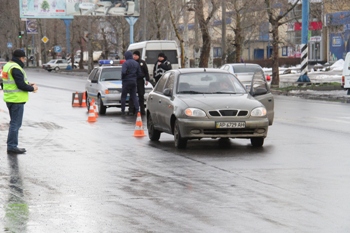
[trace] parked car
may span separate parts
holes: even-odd
[[[269,87],[270,87],[271,83],[272,80],[270,75],[265,75],[263,70],[261,66],[257,64],[245,63],[232,63],[228,64],[225,64],[219,68],[225,70],[226,70],[236,75],[237,78],[241,81],[248,91],[252,87],[250,86],[251,80],[255,72],[259,72],[262,73],[265,78],[267,82]]]
[[[92,70],[86,82],[85,89],[86,93],[86,97],[87,107],[89,111],[90,106],[90,102],[94,99],[97,105],[99,114],[105,114],[107,108],[112,107],[121,107],[121,97],[122,87],[121,72],[122,66],[100,66],[102,67],[97,67]],[[149,83],[145,87],[145,105],[149,93],[154,87]],[[127,96],[127,103],[128,105],[129,96]]]
[[[147,102],[147,125],[149,137],[151,141],[158,141],[162,132],[174,135],[175,148],[186,148],[188,140],[194,139],[211,138],[215,139],[244,138],[250,139],[252,146],[257,147],[263,146],[264,139],[267,135],[268,130],[268,126],[272,124],[274,116],[274,99],[268,87],[264,76],[260,73],[256,73],[251,80],[252,89],[248,93],[245,88],[239,80],[230,72],[218,69],[200,68],[172,69],[163,75],[154,88],[149,94]]]
[[[43,69],[44,69],[50,72],[53,70],[58,71],[62,69],[66,69],[69,64],[67,60],[63,59],[52,59],[54,60],[50,60],[49,62],[42,65]]]
[[[5,61],[0,61],[0,85],[2,90],[3,88],[2,72],[3,66],[8,62]]]

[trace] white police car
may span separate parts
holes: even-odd
[[[91,99],[94,99],[98,107],[99,114],[105,114],[107,108],[112,107],[121,107],[122,79],[121,74],[122,66],[108,66],[104,65],[99,67],[95,67],[90,73],[85,86],[87,107],[89,111]],[[148,85],[145,85],[145,105],[149,92],[154,88],[149,82]],[[128,102],[129,96],[128,95],[126,105]]]

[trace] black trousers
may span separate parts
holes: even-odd
[[[145,92],[145,83],[144,79],[137,78],[137,91],[139,103],[140,110],[141,114],[145,114],[144,96]],[[135,112],[134,104],[132,99],[130,99],[129,102],[129,112],[131,113],[135,113],[134,110]]]

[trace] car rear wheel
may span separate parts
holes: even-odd
[[[147,117],[147,124],[148,134],[151,141],[159,141],[160,136],[161,132],[155,129],[154,126],[152,118],[150,114]]]
[[[104,115],[106,112],[106,106],[103,105],[105,104],[103,104],[101,96],[99,94],[98,99],[98,108],[99,114]]]
[[[55,71],[59,71],[61,69],[59,67],[55,67]]]
[[[249,139],[251,140],[251,145],[254,147],[262,147],[264,143],[264,138],[262,137],[257,137]]]
[[[175,122],[174,131],[174,139],[175,147],[179,149],[183,149],[187,147],[187,139],[182,137],[181,134],[180,130],[177,119]]]

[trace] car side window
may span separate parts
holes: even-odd
[[[167,73],[163,75],[160,79],[156,85],[155,90],[157,92],[162,93],[166,82],[168,80],[170,73]]]
[[[268,86],[264,76],[262,72],[257,71],[256,73],[255,71],[252,81],[252,89],[253,93],[260,93],[264,92],[267,93],[268,91]]]
[[[93,69],[88,78],[90,79],[88,80],[92,80],[95,75],[97,71],[96,67],[95,69]]]
[[[98,69],[92,80],[95,81],[97,81],[100,75],[101,71],[102,70]]]
[[[164,89],[167,88],[172,89],[173,91],[174,87],[174,77],[175,77],[174,73],[170,73],[167,83],[165,85]]]
[[[61,60],[57,60],[58,65],[59,63],[63,63],[62,62]]]

